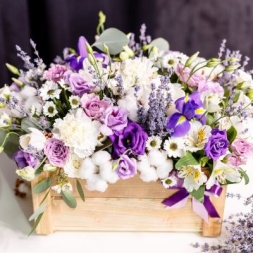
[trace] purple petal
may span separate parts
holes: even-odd
[[[78,42],[78,51],[80,56],[85,58],[87,57],[87,53],[86,46],[87,41],[84,36],[80,36]]]

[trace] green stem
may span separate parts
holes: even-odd
[[[67,94],[65,89],[63,89],[63,95],[67,106],[68,110],[71,109],[71,108]]]
[[[19,138],[20,135],[18,133],[14,132],[10,132],[8,133],[7,133],[1,146],[1,147],[5,147],[4,146],[7,140],[11,134],[17,135]]]

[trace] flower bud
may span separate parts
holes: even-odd
[[[12,65],[11,65],[7,63],[6,62],[6,67],[7,67],[9,71],[16,75],[20,76],[20,73],[18,69]]]
[[[107,45],[103,43],[103,47],[104,51],[107,55],[111,55],[109,53],[109,49]]]
[[[92,66],[94,66],[96,63],[94,59],[94,56],[90,54],[88,54],[88,59]]]
[[[86,43],[86,49],[89,54],[93,54],[93,50],[91,46],[86,42],[85,45]]]
[[[240,61],[238,58],[232,57],[227,60],[232,63],[232,62],[236,62]]]
[[[218,58],[213,58],[209,60],[208,61],[206,65],[206,67],[216,67],[219,63],[220,65],[221,60]]]
[[[128,54],[130,58],[134,56],[134,52],[126,45],[127,46],[123,46],[124,51]]]
[[[199,53],[199,51],[197,52],[188,58],[185,64],[186,67],[189,67],[192,63],[197,57]]]
[[[121,60],[125,60],[129,58],[129,55],[125,52],[121,52],[119,57],[120,57]]]
[[[15,78],[12,78],[12,81],[16,83],[17,85],[21,87],[24,86],[24,83],[19,80]]]
[[[236,65],[231,65],[226,67],[225,70],[227,72],[231,72],[235,70],[241,66],[240,64]]]

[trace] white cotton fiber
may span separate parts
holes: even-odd
[[[150,166],[147,155],[145,154],[141,156],[138,156],[137,167],[137,168],[140,172],[144,171],[148,168],[150,167]]]
[[[157,173],[155,168],[153,167],[147,167],[146,170],[142,170],[140,174],[140,178],[144,181],[146,182],[155,181],[158,179]]]
[[[102,179],[99,175],[95,174],[91,176],[90,175],[89,179],[86,180],[87,185],[86,186],[87,189],[91,191],[96,190],[102,192],[103,192],[107,189],[108,185],[106,181]]]
[[[99,175],[100,173],[101,178],[110,183],[114,183],[119,179],[118,174],[114,171],[112,169],[112,163],[113,162],[109,161],[105,163],[100,166],[100,170]]]
[[[97,151],[99,152],[95,152],[92,156],[92,159],[93,163],[99,166],[106,162],[111,160],[111,156],[108,152],[104,151]]]
[[[168,177],[169,173],[172,171],[173,167],[173,163],[171,159],[168,159],[164,162],[165,163],[157,167],[157,174],[160,179],[164,179],[164,178]]]
[[[148,153],[148,158],[150,165],[156,166],[156,167],[164,164],[165,160],[167,159],[167,155],[166,154],[164,150],[164,152],[157,150],[153,150]]]
[[[97,166],[92,162],[91,158],[85,158],[83,161],[79,171],[79,177],[83,179],[87,179],[97,172]]]

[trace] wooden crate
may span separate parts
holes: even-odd
[[[168,210],[161,202],[177,191],[165,189],[159,182],[152,182],[148,183],[144,182],[137,177],[125,180],[119,180],[117,183],[109,185],[108,189],[103,193],[85,190],[85,203],[81,200],[76,189],[74,187],[74,192],[77,199],[77,209],[72,209],[65,204],[59,195],[52,190],[46,201],[50,202],[51,196],[55,196],[55,204],[51,204],[46,210],[36,230],[36,234],[49,234],[58,231],[162,231],[167,232],[171,231],[200,232],[204,236],[215,237],[221,234],[222,221],[225,203],[226,187],[223,187],[222,195],[218,198],[214,197],[210,198],[221,218],[209,218],[209,223],[204,222],[200,217],[193,212],[191,199],[189,198],[184,208]],[[33,194],[33,202],[34,210],[38,210],[37,209],[45,194]],[[32,187],[45,177],[45,173],[42,173],[39,177],[32,182]],[[84,180],[79,180],[84,185]],[[70,179],[73,183],[75,187],[74,180]]]

